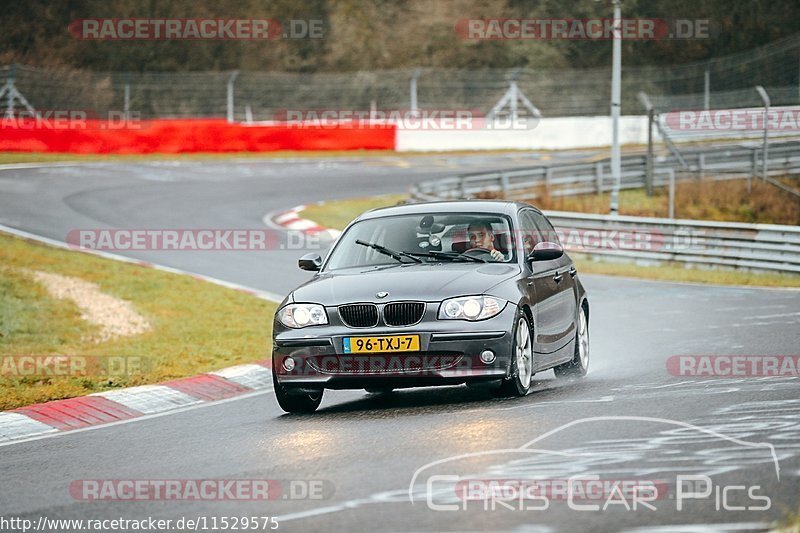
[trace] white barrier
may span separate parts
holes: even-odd
[[[456,130],[404,129],[400,127],[396,130],[395,146],[397,151],[435,151],[515,149],[524,150],[549,149],[554,150],[605,147],[611,145],[611,116],[589,116],[585,117],[554,117],[542,118],[532,129],[501,129]],[[671,139],[676,142],[686,142],[704,139],[760,139],[764,132],[759,129],[719,129],[681,130],[664,123],[668,114],[661,114],[661,121]],[[647,117],[643,115],[620,116],[620,144],[647,144]],[[798,128],[784,131],[775,129],[769,133],[770,138],[796,136],[800,130],[799,124]],[[789,106],[771,108],[771,114],[798,109]],[[654,130],[654,141],[658,142],[662,140],[657,130]],[[758,113],[759,109],[750,108],[737,111]]]
[[[592,117],[566,117],[544,118],[532,129],[432,130],[411,130],[398,128],[396,135],[396,151],[435,151],[501,149],[564,149],[606,146],[611,143],[611,117],[594,116]],[[624,144],[641,144],[647,142],[647,116],[623,116],[620,120],[620,141]]]

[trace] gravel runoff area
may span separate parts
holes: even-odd
[[[134,309],[131,303],[116,297],[103,293],[96,284],[72,277],[38,271],[29,271],[33,278],[44,286],[50,295],[55,298],[72,300],[81,312],[81,317],[87,322],[100,328],[99,332],[91,341],[98,343],[107,341],[120,337],[138,335],[151,329],[150,323]]]

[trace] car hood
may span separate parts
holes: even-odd
[[[293,298],[295,302],[319,303],[328,307],[351,302],[385,302],[403,300],[437,301],[451,297],[483,293],[498,284],[519,274],[521,269],[515,264],[499,264],[448,263],[442,264],[410,264],[373,268],[345,269],[322,273],[294,291]],[[381,299],[375,295],[380,292],[389,292],[388,296]]]

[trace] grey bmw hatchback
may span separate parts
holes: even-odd
[[[589,303],[573,262],[564,251],[553,226],[539,210],[525,203],[469,200],[410,204],[372,210],[361,215],[345,229],[323,261],[317,253],[301,257],[298,267],[315,272],[313,278],[290,293],[280,304],[273,322],[273,381],[278,403],[287,412],[313,412],[320,404],[325,389],[365,389],[369,392],[388,392],[396,388],[462,384],[489,389],[494,396],[523,396],[529,392],[533,374],[553,368],[557,377],[584,377],[589,365]]]

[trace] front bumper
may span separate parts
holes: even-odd
[[[398,327],[350,328],[339,323],[294,330],[284,328],[277,322],[273,339],[273,371],[279,384],[287,388],[320,389],[396,388],[496,381],[508,376],[512,347],[512,328],[517,309],[515,305],[508,303],[502,312],[493,318],[476,322],[435,319],[439,303],[429,303],[422,321],[414,326]],[[360,354],[344,354],[343,343],[345,337],[398,335],[417,334],[420,338],[420,352]],[[490,349],[497,357],[489,364],[480,361],[480,353]],[[295,363],[295,368],[288,372],[282,363],[291,356]]]

